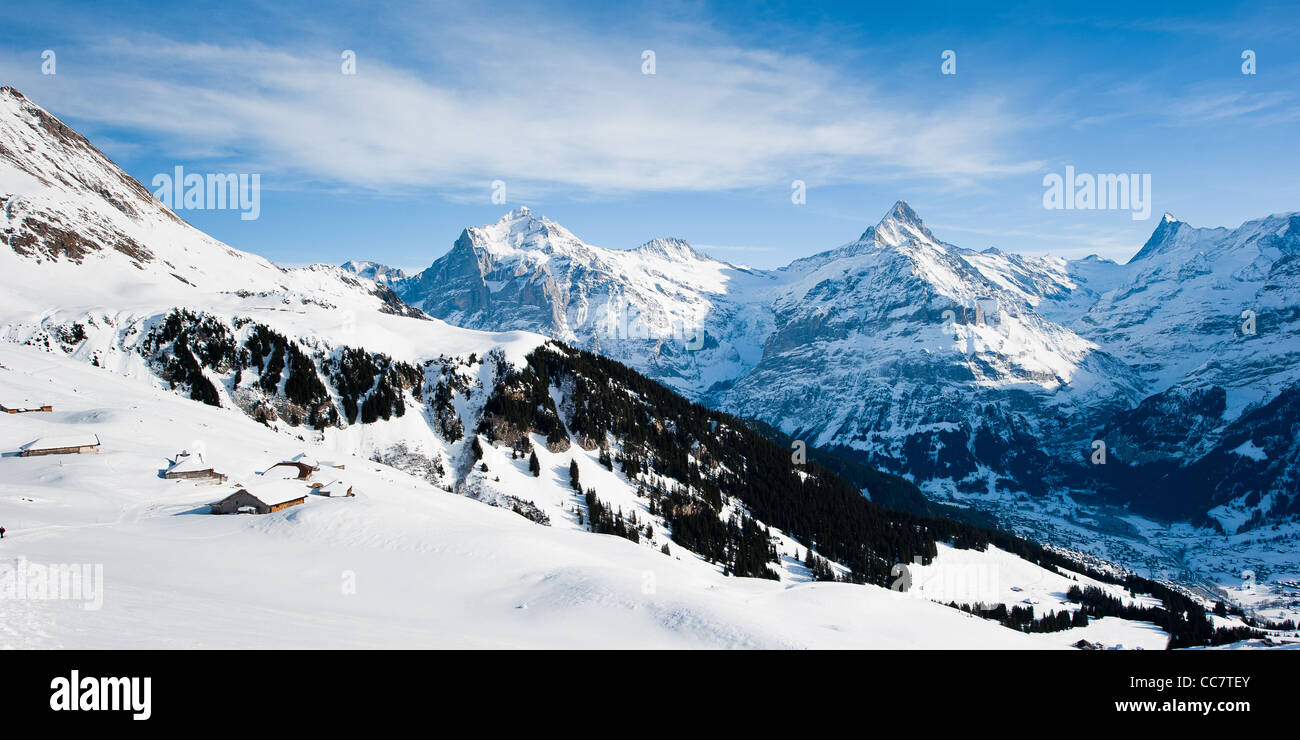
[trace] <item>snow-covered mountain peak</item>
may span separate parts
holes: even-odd
[[[1224,269],[1237,269],[1261,257],[1270,263],[1281,255],[1300,252],[1300,213],[1281,213],[1245,222],[1234,229],[1223,227],[1194,227],[1167,214],[1138,253],[1131,259],[1130,264],[1143,264],[1146,272],[1154,266],[1165,269],[1180,269],[1190,261],[1211,260]]]
[[[466,229],[453,248],[453,252],[459,250],[480,264],[480,271],[489,271],[502,264],[544,265],[556,257],[601,273],[617,273],[627,278],[645,271],[658,272],[685,264],[711,263],[713,271],[721,269],[735,270],[734,266],[698,251],[685,240],[674,237],[655,238],[633,249],[625,250],[594,246],[583,241],[562,225],[522,206],[507,213],[495,223]]]
[[[937,241],[916,212],[904,201],[900,200],[895,203],[878,224],[866,230],[860,238],[859,242],[873,242],[877,245],[896,247],[910,242],[929,243],[936,243]]]
[[[535,214],[528,206],[520,206],[507,212],[493,224],[479,227],[483,229],[493,229],[508,232],[521,232],[525,233],[533,231],[543,230],[548,226],[559,226],[555,222],[540,214]]]
[[[29,195],[32,202],[40,200],[39,195],[55,191],[107,201],[121,216],[136,221],[156,218],[179,223],[179,219],[138,182],[123,172],[107,157],[76,131],[12,87],[0,87],[0,181],[4,183],[3,192],[14,197],[6,200],[6,215],[10,221],[20,218],[22,200]],[[117,244],[112,246],[143,261],[149,257],[138,245]]]
[[[1179,233],[1192,227],[1166,212],[1163,217],[1142,248],[1129,262],[1134,263],[1151,258],[1153,255],[1168,251],[1173,244],[1178,240]]]
[[[234,250],[190,226],[77,132],[11,87],[0,89],[0,201],[4,218],[0,220],[0,236],[16,258],[38,263],[95,264],[100,273],[93,287],[100,290],[118,278],[138,291],[141,283],[163,284],[171,288],[195,286],[265,290],[278,288],[284,280],[284,271],[263,258]]]
[[[567,229],[546,217],[535,214],[527,206],[521,206],[506,213],[495,223],[466,229],[464,236],[476,251],[486,252],[499,259],[518,252],[527,252],[573,254],[591,249]]]
[[[370,261],[360,260],[350,260],[339,266],[345,271],[371,280],[381,284],[389,284],[399,282],[409,276],[401,269]]]
[[[889,211],[882,219],[880,223],[892,222],[909,225],[919,228],[924,228],[923,222],[919,215],[910,206],[906,201],[898,200],[891,207]]]
[[[222,306],[224,310],[283,310],[284,305],[313,306],[341,315],[362,310],[416,316],[389,288],[364,279],[361,263],[349,268],[315,266],[286,270],[261,257],[234,249],[192,227],[82,136],[10,86],[0,90],[0,246],[0,269],[13,277],[14,287],[0,294],[0,317],[45,324],[49,310],[130,305],[145,313],[180,306]]]
[[[681,239],[669,237],[670,238],[655,238],[641,245],[634,250],[638,254],[662,258],[674,261],[716,261],[715,259],[694,249],[687,241]]]

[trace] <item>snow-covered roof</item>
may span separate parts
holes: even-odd
[[[343,464],[333,460],[323,460],[304,452],[287,459],[282,463],[299,464],[306,465],[317,469],[324,468],[342,468]]]
[[[99,438],[95,435],[81,435],[66,434],[39,438],[26,445],[23,449],[28,450],[54,449],[89,446],[96,446],[100,444]]]
[[[324,484],[316,489],[316,494],[324,496],[345,496],[352,487],[351,483],[340,479],[335,479]]]
[[[266,480],[299,480],[299,469],[294,463],[279,463],[262,473],[261,477]]]
[[[282,462],[288,463],[303,464],[315,468],[320,467],[320,461],[304,452],[297,455]]]
[[[302,482],[289,480],[269,480],[267,481],[260,481],[248,488],[248,492],[269,506],[272,506],[306,496],[310,493],[310,489]]]
[[[168,468],[167,473],[175,473],[196,472],[200,471],[211,470],[212,466],[206,463],[201,453],[187,454],[183,453],[178,455],[174,463]]]

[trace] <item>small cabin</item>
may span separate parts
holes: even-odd
[[[165,472],[164,477],[171,480],[187,480],[224,482],[228,477],[215,471],[211,465],[206,462],[202,453],[192,454],[182,451]]]
[[[27,399],[7,399],[4,401],[0,402],[0,413],[16,414],[25,413],[52,412],[52,406],[47,404],[39,404]]]
[[[100,441],[97,435],[81,436],[69,436],[39,438],[23,447],[19,453],[19,457],[26,457],[61,454],[85,454],[98,452],[100,447]]]
[[[335,479],[329,482],[315,486],[314,491],[316,495],[328,497],[355,497],[352,485],[344,481]]]
[[[307,489],[300,485],[294,485],[292,481],[269,481],[264,485],[258,486],[256,490],[240,488],[221,500],[209,505],[211,514],[235,514],[239,513],[268,514],[304,503],[307,495]]]

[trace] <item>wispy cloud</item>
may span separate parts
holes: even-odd
[[[442,29],[433,70],[385,60],[379,51],[357,48],[357,75],[341,74],[340,48],[190,43],[144,34],[88,42],[75,73],[62,74],[51,99],[36,98],[59,115],[148,134],[178,156],[236,157],[251,167],[271,169],[304,181],[369,189],[437,188],[450,194],[485,191],[498,178],[520,193],[556,188],[591,193],[710,191],[756,187],[787,187],[796,178],[813,185],[919,178],[950,184],[1032,172],[1042,163],[1023,159],[1005,144],[1031,124],[999,100],[986,97],[948,100],[942,108],[883,92],[802,55],[738,46],[716,37],[656,36],[656,75],[642,75],[642,44],[577,29],[538,35],[505,23]],[[3,69],[20,87],[32,69]]]
[[[1295,100],[1295,95],[1283,92],[1248,93],[1244,91],[1214,95],[1204,95],[1176,100],[1169,110],[1171,118],[1183,122],[1209,122],[1241,117],[1266,110],[1275,115],[1294,115],[1294,108],[1290,112],[1285,109],[1286,104]],[[1267,122],[1276,122],[1270,115]]]

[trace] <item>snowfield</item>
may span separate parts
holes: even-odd
[[[0,343],[0,385],[55,406],[53,413],[0,416],[0,523],[9,530],[0,547],[3,564],[102,564],[102,609],[87,609],[76,600],[0,599],[0,646],[15,648],[306,648],[310,647],[645,648],[1034,648],[1050,644],[931,602],[876,587],[731,578],[682,550],[675,558],[616,537],[538,525],[509,511],[438,490],[426,482],[364,459],[338,457],[357,492],[355,499],[308,496],[305,504],[266,516],[208,516],[206,506],[230,488],[161,479],[171,457],[198,440],[217,469],[255,490],[256,471],[304,451],[324,458],[333,455],[226,409],[211,408],[72,359]],[[104,443],[100,454],[22,458],[13,454],[26,441],[73,431],[98,434]],[[567,467],[542,471],[567,491]]]

